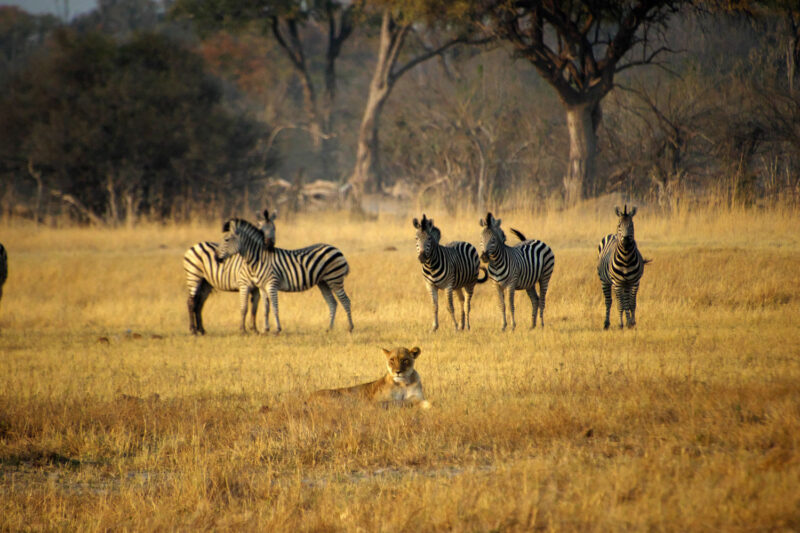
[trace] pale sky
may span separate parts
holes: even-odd
[[[0,6],[16,5],[28,12],[32,14],[43,14],[47,13],[55,15],[65,19],[65,13],[70,20],[76,15],[83,14],[97,7],[97,0],[0,0]]]

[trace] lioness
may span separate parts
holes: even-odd
[[[418,405],[424,409],[428,409],[430,404],[424,397],[420,375],[414,368],[414,364],[421,351],[420,347],[414,347],[410,349],[401,347],[390,350],[382,349],[387,359],[387,373],[382,377],[374,381],[349,387],[316,391],[312,394],[310,398],[350,396],[385,405]]]

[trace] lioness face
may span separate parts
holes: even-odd
[[[395,382],[406,382],[414,370],[414,362],[422,350],[418,347],[414,347],[410,350],[402,347],[391,350],[382,349],[387,359],[387,370],[392,376]]]

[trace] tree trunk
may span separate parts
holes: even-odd
[[[353,185],[356,198],[360,203],[363,193],[379,191],[382,180],[379,156],[379,121],[383,106],[388,96],[388,91],[372,85],[370,91],[359,131],[355,167],[349,182]]]
[[[396,25],[388,8],[383,15],[378,56],[359,132],[355,165],[349,182],[353,187],[354,208],[360,208],[364,192],[380,191],[382,183],[382,176],[379,158],[379,119],[385,103],[397,78],[391,74],[397,60],[400,48],[410,27],[409,25]]]
[[[567,171],[563,181],[565,194],[565,202],[568,207],[572,207],[589,195],[595,195],[595,184],[594,165],[597,148],[596,130],[599,120],[599,103],[593,102],[589,102],[566,107],[567,122],[570,144],[569,159]]]

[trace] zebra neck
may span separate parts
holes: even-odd
[[[425,266],[432,268],[438,267],[443,264],[444,260],[444,251],[440,245],[436,245],[432,250],[431,255],[425,262]]]
[[[502,244],[497,250],[494,254],[488,255],[489,259],[490,266],[501,266],[506,264],[509,260],[510,247],[504,244]]]
[[[256,267],[262,260],[262,258],[265,254],[264,247],[254,246],[247,246],[244,250],[240,250],[240,253],[248,264],[252,267]]]
[[[630,244],[631,245],[625,246],[622,240],[618,236],[617,240],[617,244],[615,253],[615,257],[620,258],[629,258],[634,255],[637,248],[636,243],[633,239]]]

